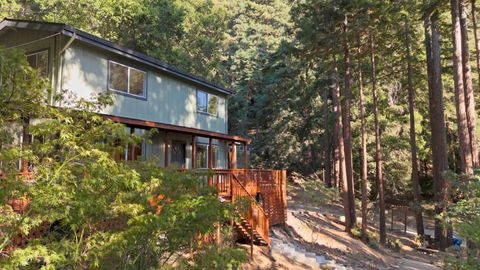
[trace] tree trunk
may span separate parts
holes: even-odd
[[[354,195],[353,169],[352,150],[350,119],[351,95],[350,82],[351,78],[350,63],[350,49],[348,41],[347,33],[348,29],[348,20],[346,15],[345,17],[343,30],[344,38],[344,63],[345,67],[344,86],[344,92],[343,94],[345,102],[345,106],[343,112],[344,143],[345,162],[346,166],[347,180],[348,197],[350,208],[350,219],[352,222],[351,226],[356,226],[355,200]]]
[[[386,237],[385,214],[384,186],[383,179],[382,166],[381,139],[381,135],[378,117],[378,100],[376,88],[376,75],[375,52],[375,41],[374,36],[371,36],[371,64],[372,72],[371,76],[372,84],[373,108],[374,112],[375,140],[376,178],[377,184],[379,203],[379,218],[380,242],[382,245],[386,245]]]
[[[415,128],[415,114],[414,95],[415,95],[413,87],[413,72],[412,68],[410,33],[408,18],[406,18],[405,27],[406,25],[405,34],[405,39],[407,55],[407,76],[409,109],[410,123],[410,139],[412,171],[411,174],[412,179],[413,201],[413,205],[415,214],[416,222],[417,235],[424,236],[424,229],[423,222],[422,211],[420,203],[420,194],[419,175],[417,155],[416,139]]]
[[[368,170],[367,163],[366,135],[365,132],[365,108],[364,101],[363,82],[361,62],[359,59],[358,66],[358,71],[359,93],[360,104],[361,136],[361,150],[362,160],[361,183],[361,195],[362,203],[361,201],[362,221],[362,225],[361,229],[362,235],[362,241],[367,242],[367,225],[368,227],[367,210],[367,175]],[[358,55],[361,55],[360,38],[359,34],[357,37]]]
[[[323,91],[323,111],[324,133],[324,182],[327,187],[332,187],[332,175],[331,152],[331,143],[330,138],[331,134],[331,130],[329,126],[329,120],[328,97],[328,91]]]
[[[477,26],[476,7],[476,0],[472,0],[471,2],[472,22],[473,26],[474,40],[476,55],[477,74],[479,78],[478,77],[478,82],[480,86],[480,46],[478,37]]]
[[[453,68],[455,95],[455,100],[457,120],[459,141],[460,166],[463,173],[471,173],[472,164],[472,158],[469,133],[466,113],[465,96],[463,74],[461,38],[460,23],[458,7],[458,0],[451,0],[452,26],[453,61]],[[432,33],[433,35],[433,28]]]
[[[472,166],[476,168],[479,164],[478,159],[478,146],[476,140],[476,129],[475,125],[476,121],[475,102],[474,98],[472,82],[472,75],[470,61],[469,39],[468,36],[468,26],[466,6],[465,0],[459,0],[459,8],[461,40],[463,75],[465,98],[467,125],[470,139],[469,144],[471,151]],[[473,172],[473,167],[472,169],[468,168],[467,170]]]
[[[336,190],[340,192],[341,192],[340,187],[340,169],[339,150],[338,141],[339,140],[335,138],[338,138],[337,125],[337,120],[336,118],[338,113],[336,104],[334,102],[335,89],[332,86],[332,92],[333,108],[333,112],[335,116],[335,127],[333,130],[332,134],[332,138],[334,138],[332,142],[333,148],[332,154],[333,158],[333,173],[334,175],[333,180],[333,184]]]
[[[344,147],[344,140],[342,114],[342,110],[340,98],[340,90],[338,78],[338,74],[336,60],[334,55],[334,70],[333,75],[334,89],[334,93],[333,97],[334,101],[337,111],[337,136],[338,150],[339,170],[339,174],[342,186],[342,195],[344,208],[345,222],[345,232],[351,233],[352,224],[349,199],[348,192],[348,181],[346,171]]]
[[[444,180],[443,172],[448,170],[448,158],[446,136],[443,95],[441,67],[440,35],[438,29],[438,15],[435,11],[431,18],[431,48],[432,80],[433,84],[432,91],[429,96],[430,121],[432,138],[431,140],[433,164],[434,187],[436,204],[434,213],[439,214],[444,210],[444,203],[445,199],[444,194],[444,183],[448,182]],[[435,236],[439,244],[439,249],[444,250],[446,246],[445,235],[439,220],[435,220]]]

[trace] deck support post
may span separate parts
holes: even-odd
[[[208,168],[211,169],[213,168],[213,151],[212,142],[212,138],[209,138],[208,153]]]
[[[231,145],[231,167],[232,169],[236,169],[237,168],[236,151],[236,146],[234,142],[232,142]]]
[[[250,255],[253,259],[253,246],[254,242],[253,237],[253,225],[250,231]]]
[[[165,146],[164,153],[165,151],[164,155],[165,154],[164,158],[165,160],[164,159],[165,168],[169,166],[169,146],[167,137],[168,133],[165,133],[164,146]]]
[[[213,156],[212,142],[212,138],[210,136],[209,140],[208,151],[208,168],[209,170],[212,169],[213,165],[213,160],[212,156]],[[214,177],[210,176],[208,182],[209,182],[209,186],[213,186],[213,178]]]
[[[191,168],[194,169],[195,169],[196,165],[196,136],[194,135],[192,135],[192,149],[191,153],[192,155],[192,159],[191,157],[192,163]]]
[[[135,145],[131,144],[129,147],[129,156],[128,160],[132,160],[131,161],[135,160],[135,156],[134,158],[135,152]],[[130,134],[134,134],[135,132],[135,128],[131,127],[130,130]]]
[[[248,169],[248,162],[247,153],[248,155],[247,150],[247,144],[246,142],[242,145],[244,145],[244,169]]]

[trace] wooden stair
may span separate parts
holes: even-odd
[[[252,227],[245,218],[243,218],[241,214],[239,214],[240,220],[239,222],[234,222],[234,226],[241,237],[249,242],[251,242],[253,236],[253,243],[257,245],[265,246],[269,245],[268,244],[264,238],[254,229],[252,231]]]
[[[256,201],[254,196],[248,192],[247,188],[239,181],[235,175],[232,175],[231,188],[231,196],[232,202],[234,202],[247,199],[248,204],[245,210],[237,210],[239,221],[235,225],[240,235],[245,239],[259,245],[270,245],[269,236],[269,220],[264,210]]]
[[[234,224],[241,237],[254,243],[260,245],[270,245],[269,234],[269,219],[264,209],[256,201],[255,196],[258,191],[258,181],[246,170],[217,170],[215,174],[209,180],[209,185],[217,187],[219,197],[222,201],[236,203],[239,201],[242,209],[237,209],[237,213],[239,217],[239,221]]]

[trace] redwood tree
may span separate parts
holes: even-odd
[[[362,235],[362,240],[365,241],[367,240],[367,228],[368,224],[367,211],[368,198],[367,193],[367,175],[368,171],[367,164],[367,149],[366,145],[365,122],[365,111],[363,81],[363,77],[361,65],[361,61],[359,59],[358,64],[358,69],[359,97],[360,105],[361,145],[362,168],[361,173],[361,198],[362,200],[361,205],[362,225],[361,229]],[[357,35],[357,42],[358,54],[360,57],[361,53],[360,40],[360,35]]]
[[[347,180],[347,188],[348,202],[350,206],[350,219],[352,222],[352,226],[356,225],[355,203],[354,192],[353,172],[352,149],[350,119],[351,95],[350,82],[351,78],[350,63],[350,48],[347,35],[348,29],[348,17],[345,15],[343,26],[344,44],[344,63],[345,67],[344,82],[344,90],[343,97],[345,101],[345,106],[343,112],[344,143],[345,162],[346,166]]]
[[[376,180],[378,193],[379,205],[379,212],[380,210],[379,219],[380,241],[382,245],[386,245],[386,237],[385,214],[384,184],[382,169],[381,135],[379,123],[378,99],[376,85],[376,74],[375,51],[375,39],[372,34],[370,41],[371,49],[371,76],[372,86],[373,108],[374,115],[375,137],[375,149],[376,171]]]
[[[465,97],[466,115],[467,124],[469,136],[469,144],[473,168],[478,166],[478,148],[476,140],[476,129],[475,125],[476,121],[475,102],[473,92],[472,79],[472,75],[470,61],[469,41],[468,34],[468,26],[466,6],[465,0],[459,0],[460,31],[461,35],[462,64],[463,72],[463,77]],[[467,172],[473,172],[472,168],[467,168]]]
[[[419,176],[417,155],[417,151],[415,129],[415,107],[414,102],[415,92],[413,88],[413,76],[412,61],[411,50],[410,31],[408,18],[406,18],[405,23],[405,40],[407,67],[407,79],[408,97],[409,109],[410,131],[411,164],[412,168],[411,175],[412,180],[413,198],[414,209],[415,213],[417,234],[420,235],[424,235],[424,230],[422,212],[420,202],[420,193]]]
[[[350,233],[353,224],[353,220],[351,218],[351,207],[349,199],[348,190],[348,180],[347,176],[346,169],[344,146],[344,141],[342,113],[342,107],[340,99],[340,88],[338,78],[338,71],[335,56],[334,57],[334,64],[332,78],[333,76],[333,88],[334,92],[333,94],[334,104],[336,108],[336,116],[337,144],[339,167],[339,179],[336,181],[341,182],[342,188],[342,195],[344,208],[345,222],[345,231]]]
[[[448,159],[445,123],[442,78],[440,58],[440,36],[438,28],[438,13],[435,11],[430,18],[425,27],[428,72],[429,78],[429,109],[431,133],[431,143],[433,164],[434,192],[434,197],[436,202],[435,209],[435,214],[441,214],[444,209],[444,178],[443,174],[448,168]],[[435,239],[438,241],[440,249],[444,250],[446,245],[446,241],[440,221],[436,218],[435,223]]]
[[[462,172],[467,173],[471,173],[472,165],[473,167],[468,126],[466,113],[465,96],[463,74],[461,38],[460,22],[458,6],[458,0],[451,0],[452,35],[453,53],[453,71],[455,95],[455,100],[457,120],[459,143],[460,165]]]

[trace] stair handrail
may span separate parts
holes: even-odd
[[[257,226],[259,222],[255,222],[255,220],[253,217],[253,213],[250,215],[252,216],[251,220],[251,224],[250,224],[252,233],[255,228],[258,234],[259,233],[262,238],[266,241],[267,245],[270,245],[269,234],[268,232],[269,228],[269,220],[263,208],[257,203],[255,199],[248,191],[242,183],[238,180],[236,176],[232,173],[233,178],[232,184],[234,181],[236,185],[238,185],[247,196],[244,196],[250,199],[250,207],[249,211],[253,211],[253,208],[257,209],[259,214],[256,218],[260,221],[261,216],[264,223],[260,224],[264,226]],[[232,201],[236,200],[235,199],[232,193]],[[231,191],[233,194],[233,185],[232,185]],[[248,219],[246,220],[250,223]]]

